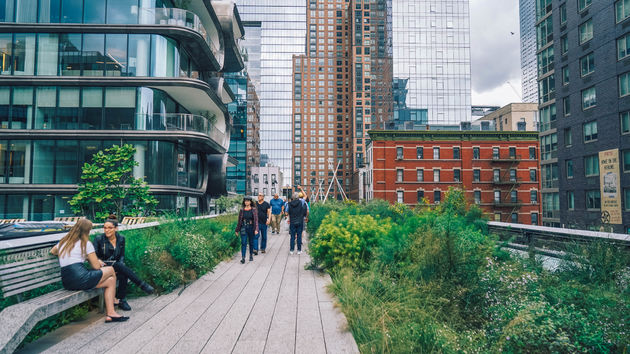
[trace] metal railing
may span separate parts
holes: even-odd
[[[201,133],[209,137],[222,146],[226,147],[228,138],[224,129],[220,129],[207,118],[205,116],[183,113],[170,113],[160,114],[153,113],[149,114],[136,114],[136,130],[159,131],[189,131]]]

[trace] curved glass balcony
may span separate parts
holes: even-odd
[[[204,39],[217,59],[219,61],[220,49],[220,44],[213,40],[197,15],[193,12],[177,8],[139,8],[139,24],[150,25],[170,25],[186,27],[199,33]]]
[[[196,132],[204,134],[223,147],[227,147],[228,138],[224,130],[220,129],[207,118],[203,116],[183,113],[176,113],[158,114],[152,113],[150,114],[136,114],[136,130],[155,131],[183,131]]]

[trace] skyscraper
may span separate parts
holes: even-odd
[[[574,1],[540,0],[537,4],[537,37],[539,100],[541,128],[541,167],[543,195],[543,224],[586,229],[603,229],[630,233],[630,74],[628,68],[630,58],[630,0],[586,0]]]
[[[519,0],[520,34],[521,61],[522,83],[522,101],[526,103],[538,103],[537,67],[536,56],[536,5],[535,0]]]
[[[231,121],[225,105],[232,99],[221,78],[223,72],[243,69],[237,39],[243,35],[237,10],[230,2],[193,0],[187,2],[187,9],[177,8],[171,0],[40,0],[5,0],[0,11],[0,117],[0,218],[24,218],[30,220],[43,220],[73,215],[67,201],[76,192],[83,164],[90,161],[93,154],[114,144],[129,143],[136,148],[134,176],[145,178],[160,203],[159,209],[187,209],[194,212],[207,210],[211,196],[225,193],[225,170]]]
[[[394,78],[400,82],[406,80],[407,100],[404,108],[420,112],[427,110],[428,124],[457,124],[471,121],[471,75],[469,0],[393,0],[392,4],[393,36],[393,66]]]
[[[291,184],[293,180],[291,172],[293,163],[292,128],[292,56],[296,54],[304,54],[306,34],[306,0],[237,0],[240,16],[246,26],[246,33],[253,27],[252,35],[245,34],[245,45],[250,56],[260,56],[259,62],[250,57],[249,64],[255,66],[259,63],[260,68],[251,67],[249,71],[255,86],[260,86],[259,93],[261,110],[260,115],[261,127],[260,131],[261,143],[261,153],[269,156],[270,161],[282,168],[283,178],[282,185]]]

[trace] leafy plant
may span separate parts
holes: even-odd
[[[243,197],[241,196],[221,196],[215,200],[215,203],[219,213],[223,213],[227,211],[229,211],[241,204]]]
[[[133,159],[136,150],[132,145],[126,144],[121,146],[117,145],[94,154],[92,158],[92,163],[87,163],[82,167],[81,183],[78,188],[78,192],[69,202],[74,213],[85,215],[93,220],[103,219],[113,212],[117,215],[129,215],[138,216],[147,215],[153,211],[158,202],[149,192],[149,186],[140,178],[133,178],[133,168],[139,164]]]

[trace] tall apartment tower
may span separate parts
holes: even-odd
[[[522,95],[522,101],[525,103],[538,103],[538,94],[536,44],[536,0],[519,0],[520,34],[521,61]]]
[[[260,98],[260,123],[261,153],[267,155],[272,163],[281,167],[283,174],[282,186],[292,184],[293,151],[292,138],[293,133],[292,122],[292,99],[293,55],[304,54],[306,33],[306,0],[276,0],[272,1],[250,0],[237,0],[238,8],[246,30],[244,45],[249,56],[248,71]]]
[[[427,119],[428,124],[457,124],[471,121],[471,73],[469,0],[394,0],[392,4],[393,36],[393,66],[395,82],[400,86],[398,91],[406,91],[405,102],[397,102],[395,115],[410,111],[418,119]]]
[[[207,212],[211,197],[226,193],[226,163],[232,122],[225,105],[232,100],[221,73],[242,71],[243,65],[238,39],[243,36],[243,28],[236,8],[232,2],[191,0],[181,9],[182,1],[166,0],[40,0],[5,0],[0,7],[0,154],[0,218],[24,218],[28,220],[44,220],[73,215],[68,200],[76,193],[83,164],[91,161],[92,154],[116,144],[127,143],[136,147],[134,176],[144,178],[159,201],[159,210],[187,209],[192,212]]]
[[[538,72],[541,130],[541,166],[543,186],[543,221],[545,225],[611,230],[618,232],[630,232],[630,70],[630,0],[586,0],[574,1],[542,0],[537,2],[536,16]]]

